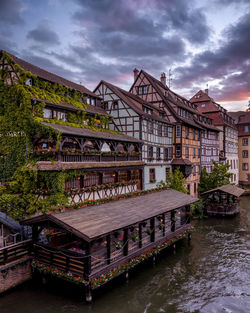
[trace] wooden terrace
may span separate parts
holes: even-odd
[[[22,224],[32,226],[34,259],[33,266],[43,274],[51,274],[86,285],[86,300],[91,302],[91,291],[124,272],[128,272],[129,268],[154,255],[159,251],[187,234],[191,227],[190,222],[190,204],[199,200],[186,194],[173,190],[155,191],[142,196],[137,196],[90,207],[81,208],[77,210],[71,209],[63,212],[39,215],[23,221]],[[39,242],[39,234],[43,234],[47,241]]]
[[[233,185],[224,185],[216,188],[203,193],[202,195],[205,199],[205,208],[207,212],[208,215],[215,216],[213,215],[222,216],[233,216],[238,213],[239,213],[239,202],[238,198],[246,191]]]

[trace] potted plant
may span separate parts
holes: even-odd
[[[121,249],[121,242],[120,241],[116,241],[115,240],[114,245],[117,250]]]

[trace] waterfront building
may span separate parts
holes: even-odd
[[[95,89],[94,91],[97,96],[103,99],[103,108],[113,118],[110,124],[110,128],[131,136],[143,141],[142,156],[142,161],[145,163],[144,170],[143,189],[150,189],[155,187],[159,182],[163,181],[165,182],[170,171],[173,152],[173,124],[163,118],[164,111],[161,109],[154,106],[148,102],[135,95],[109,83],[102,80]]]
[[[137,95],[145,101],[149,102],[156,108],[162,111],[161,116],[166,120],[174,124],[173,149],[173,159],[171,164],[174,171],[178,166],[184,175],[187,187],[191,195],[197,195],[197,189],[199,182],[201,167],[200,151],[201,147],[201,131],[203,128],[197,121],[199,115],[201,115],[197,109],[195,104],[193,104],[183,97],[173,92],[166,84],[166,76],[163,72],[160,80],[158,80],[143,70],[139,72],[136,68],[134,71],[134,82],[130,88],[130,92]]]
[[[25,220],[21,223],[32,227],[33,247],[34,258],[32,263],[33,269],[45,277],[50,275],[76,283],[85,288],[86,301],[92,301],[91,291],[105,284],[114,278],[124,273],[127,278],[129,270],[149,258],[155,259],[157,253],[163,249],[173,244],[178,240],[187,236],[191,230],[190,217],[190,205],[199,200],[186,194],[169,189],[151,192],[143,191],[131,197],[98,205],[96,208],[87,207],[48,214],[42,214]],[[44,235],[47,239],[47,244],[39,240],[39,233]]]
[[[36,126],[32,135],[32,147],[26,156],[34,160],[28,165],[39,172],[49,172],[53,175],[60,172],[65,174],[64,189],[72,203],[112,196],[135,191],[141,189],[143,164],[141,157],[142,142],[138,139],[109,129],[110,116],[101,107],[101,99],[95,94],[83,86],[72,82],[42,69],[1,50],[0,55],[0,70],[7,85],[20,84],[26,94],[29,104],[27,111],[33,113],[29,115],[30,123]],[[47,184],[49,180],[45,181],[40,181],[37,190],[43,189],[43,197],[46,197],[45,190],[49,193]]]
[[[239,117],[237,125],[238,131],[238,136],[239,168],[239,185],[249,187],[250,185],[250,111],[247,112],[245,112],[241,115]]]
[[[227,162],[230,166],[229,172],[232,172],[231,181],[233,183],[238,184],[239,178],[239,171],[238,148],[238,133],[236,125],[234,120],[221,105],[215,102],[213,98],[208,95],[208,88],[205,93],[201,90],[194,95],[190,100],[190,102],[196,105],[198,110],[206,116],[213,120],[213,124],[220,130],[219,136],[220,148],[220,161]]]

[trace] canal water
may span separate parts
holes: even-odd
[[[80,297],[80,290],[75,288],[71,284],[53,283],[43,287],[40,283],[30,282],[0,297],[0,313],[69,313],[74,312],[85,313],[154,313],[158,312],[177,313],[185,312],[220,313],[245,313],[250,312],[250,298],[249,247],[250,197],[241,197],[241,212],[237,217],[228,219],[211,218],[197,222],[190,246],[185,241],[177,247],[176,252],[170,251],[158,258],[156,265],[148,264],[131,273],[130,280],[127,282],[120,280],[106,288],[99,290],[98,294],[94,294],[94,303],[90,305],[82,304]]]

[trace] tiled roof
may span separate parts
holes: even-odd
[[[245,112],[244,116],[241,117],[240,115],[239,120],[238,124],[243,124],[250,123],[250,110],[249,112]]]
[[[85,87],[81,85],[77,84],[57,75],[49,72],[36,66],[21,59],[7,52],[11,57],[16,64],[20,66],[23,70],[30,72],[35,75],[43,79],[68,87],[74,89],[83,93],[94,97],[97,98],[97,96],[91,91]],[[3,51],[1,49],[0,51],[0,56]]]
[[[58,124],[54,124],[42,122],[42,124],[51,127],[56,130],[62,132],[62,134],[79,136],[93,138],[99,138],[109,140],[125,141],[130,142],[141,142],[141,141],[133,137],[123,134],[118,134],[106,131],[96,131],[86,128],[82,128],[69,126]]]
[[[62,102],[58,104],[59,103],[52,103],[48,101],[40,99],[33,98],[33,100],[41,101],[45,103],[50,106],[56,107],[60,109],[67,109],[73,111],[85,111],[89,113],[98,114],[96,113],[103,115],[107,115],[107,112],[103,109],[100,107],[98,107],[90,105],[85,105],[85,110],[80,109],[76,107],[71,104],[66,102]]]
[[[101,81],[98,85],[96,89],[97,89],[100,84],[102,83],[104,84],[118,96],[128,105],[136,112],[140,115],[144,116],[148,118],[153,119],[170,124],[172,124],[171,123],[163,118],[162,118],[155,113],[151,114],[148,114],[144,112],[133,102],[135,101],[150,108],[154,111],[161,111],[153,106],[153,105],[145,101],[139,97],[112,84],[105,81]]]
[[[158,93],[161,97],[172,114],[177,120],[180,120],[187,124],[188,124],[194,127],[201,128],[200,125],[197,124],[195,120],[190,120],[179,116],[172,107],[172,104],[177,105],[175,106],[184,108],[194,114],[200,115],[199,111],[185,104],[175,100],[171,97],[167,95],[163,94],[161,88],[165,89],[168,92],[174,94],[177,98],[182,99],[184,102],[188,103],[189,101],[183,97],[177,94],[172,91],[160,81],[155,78],[143,70],[140,71],[147,77],[147,78],[152,85],[153,87]]]

